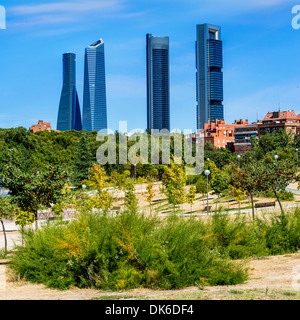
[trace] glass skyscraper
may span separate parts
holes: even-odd
[[[223,74],[222,70],[223,66],[223,54],[221,36],[221,27],[207,24],[196,25],[197,40],[196,41],[196,67],[197,71],[196,76],[196,90],[197,112],[197,129],[203,129],[208,120],[213,121],[217,119],[224,120],[223,94]]]
[[[57,123],[57,130],[61,131],[74,130],[81,131],[82,129],[81,115],[79,102],[76,87],[76,53],[64,53],[63,56],[63,86],[60,101]]]
[[[85,49],[85,63],[84,84],[83,107],[83,128],[89,132],[96,130],[97,131],[104,129],[107,129],[107,115],[106,92],[105,63],[104,44],[102,38]]]
[[[147,67],[147,130],[156,129],[160,130],[165,129],[170,130],[170,96],[169,63],[169,37],[154,37],[150,34],[146,34]]]

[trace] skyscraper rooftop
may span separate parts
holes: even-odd
[[[83,99],[83,128],[89,132],[103,130],[107,129],[107,112],[106,89],[105,59],[104,45],[104,41],[101,39],[86,47],[85,54],[84,88]]]
[[[147,52],[147,126],[148,130],[153,129],[161,130],[166,129],[170,132],[170,89],[169,66],[169,37],[154,37],[150,34],[147,34],[146,38]]]

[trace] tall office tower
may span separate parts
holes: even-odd
[[[223,66],[223,59],[221,35],[221,27],[207,24],[196,25],[197,38],[196,43],[196,67],[197,71],[196,76],[196,89],[197,111],[197,129],[203,129],[208,120],[213,121],[217,119],[221,120],[224,119],[223,94],[223,74],[222,70]]]
[[[82,129],[81,115],[78,97],[76,87],[76,53],[64,53],[63,56],[63,85],[60,102],[58,114],[57,126],[57,130],[61,131],[74,130],[81,131]]]
[[[104,41],[101,39],[86,48],[85,55],[84,89],[83,102],[83,128],[89,132],[96,130],[97,131],[104,129],[107,129],[107,116],[106,93],[105,63],[104,48]]]
[[[147,121],[147,126],[148,130],[155,129],[159,130],[166,129],[170,131],[170,96],[169,61],[169,37],[154,37],[150,34],[146,34],[147,50]]]

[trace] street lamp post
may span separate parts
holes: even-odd
[[[297,171],[298,169],[298,148],[295,149],[296,153],[297,165]]]
[[[278,155],[274,155],[274,159],[277,160],[278,159]]]
[[[208,177],[210,173],[210,171],[209,170],[205,170],[205,172],[204,172],[207,177],[207,215],[209,215],[209,207],[208,192]]]
[[[237,155],[238,163],[238,167],[240,167],[240,155]]]

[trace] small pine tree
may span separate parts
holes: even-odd
[[[218,197],[218,202],[219,200],[220,194],[222,194],[228,187],[228,183],[226,179],[226,178],[223,173],[219,172],[218,171],[215,175],[215,176],[211,183],[211,186],[214,191],[214,195],[215,193]]]
[[[238,201],[239,211],[240,213],[240,205],[242,200],[247,197],[247,194],[242,190],[238,188],[232,187],[231,189],[231,193],[234,197],[236,201],[237,203]]]
[[[76,147],[77,151],[76,156],[74,160],[74,185],[78,187],[81,185],[82,181],[88,179],[89,175],[89,169],[91,168],[92,164],[92,155],[90,149],[90,147],[87,135],[85,131],[84,130],[81,134],[79,141]]]
[[[90,174],[89,180],[84,181],[84,182],[88,187],[93,188],[97,190],[97,197],[95,198],[96,206],[97,207],[102,209],[106,209],[106,210],[110,208],[112,204],[112,198],[108,191],[104,189],[107,185],[108,177],[105,171],[105,169],[98,164],[93,164],[89,171],[89,176]]]
[[[162,182],[165,188],[164,187],[164,192],[168,199],[169,203],[174,205],[174,213],[175,211],[175,206],[179,204],[183,204],[185,201],[185,195],[184,188],[186,184],[186,175],[184,169],[182,165],[175,165],[173,161],[171,159],[170,166],[166,167],[162,178]]]
[[[192,209],[195,200],[196,192],[196,188],[195,186],[191,186],[187,195],[187,201],[189,205],[190,203],[191,207],[191,214],[193,211],[192,212],[193,207]]]
[[[126,182],[125,202],[125,205],[127,209],[135,211],[138,209],[138,203],[135,192],[135,186],[133,180],[134,179],[128,178]]]
[[[150,178],[147,182],[147,188],[146,186],[147,193],[145,193],[146,199],[149,204],[150,208],[150,216],[152,212],[152,201],[154,197],[155,193],[153,189],[154,184]]]
[[[207,191],[207,181],[201,176],[196,183],[196,191],[197,193],[201,193],[203,198],[203,210],[204,208],[204,195]]]

